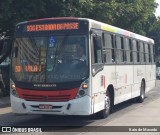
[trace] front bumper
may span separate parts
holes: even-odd
[[[11,95],[11,102],[12,112],[16,114],[42,114],[59,115],[90,115],[92,114],[91,107],[91,98],[89,96],[85,96],[81,98],[71,100],[67,102],[41,102],[31,101],[27,101],[23,99],[15,97],[16,96]],[[41,104],[51,105],[54,107],[51,109],[40,109],[39,106]]]

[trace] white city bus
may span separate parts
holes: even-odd
[[[11,78],[11,104],[13,113],[18,114],[42,114],[65,115],[89,115],[97,113],[100,117],[104,118],[107,117],[112,110],[114,105],[125,101],[134,98],[139,102],[143,102],[145,97],[145,93],[155,87],[155,81],[156,77],[155,73],[154,52],[154,42],[152,39],[103,23],[91,19],[83,18],[73,18],[48,18],[28,21],[17,24],[15,31],[12,51]]]

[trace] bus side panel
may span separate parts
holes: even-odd
[[[139,96],[140,96],[140,90],[141,84],[143,77],[145,80],[145,73],[146,75],[145,70],[145,65],[134,65],[134,77],[133,75],[134,81],[132,89],[132,98]]]
[[[92,76],[92,95],[94,98],[93,97],[94,107],[94,113],[95,113],[104,109],[104,104],[106,91],[109,84],[113,84],[114,87],[116,85],[115,74],[115,65],[106,65],[108,66],[104,66],[103,70],[99,72],[94,76]],[[94,66],[92,66],[92,71],[94,68]]]
[[[146,92],[147,92],[155,87],[156,73],[156,69],[155,71],[156,67],[155,65],[146,65],[146,90],[145,88]]]
[[[121,102],[125,101],[131,98],[131,94],[133,81],[133,65],[116,65],[116,82],[117,84],[115,92],[115,104],[117,104]]]

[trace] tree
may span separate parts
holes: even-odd
[[[157,5],[154,0],[98,0],[37,0],[33,1],[29,0],[0,0],[0,32],[9,30],[9,35],[13,35],[16,23],[32,19],[42,18],[55,17],[71,16],[89,18],[93,19],[119,27],[139,34],[151,36],[157,40],[154,41],[158,42],[158,36],[153,32],[157,33],[155,28],[159,26],[155,23],[157,20],[154,14]],[[153,24],[155,25],[153,29]]]
[[[141,34],[145,35],[146,33],[144,27],[148,20],[148,18],[152,16],[157,5],[155,4],[154,0],[99,0],[37,0],[33,1],[29,0],[1,0],[0,5],[0,27],[1,31],[8,30],[6,29],[10,30],[10,32],[12,35],[16,24],[19,22],[28,20],[33,19],[51,17],[67,16],[84,17],[90,18],[120,27]]]
[[[148,36],[154,39],[155,43],[156,51],[156,56],[159,56],[160,54],[160,18],[159,18],[152,24],[152,28],[151,26],[149,33],[148,31]]]

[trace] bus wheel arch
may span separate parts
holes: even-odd
[[[140,89],[140,96],[139,96],[136,98],[136,102],[141,103],[144,101],[145,95],[145,91],[146,85],[144,77],[141,82]]]
[[[105,102],[104,109],[102,111],[98,112],[99,118],[104,118],[108,117],[108,116],[112,111],[113,113],[114,99],[114,89],[113,85],[109,85],[106,91]]]
[[[106,92],[107,95],[107,90],[110,94],[111,105],[110,108],[110,113],[114,112],[113,111],[114,103],[114,98],[115,94],[114,93],[114,89],[113,85],[109,85]]]
[[[146,89],[146,83],[144,77],[142,80],[144,82],[144,86]]]

